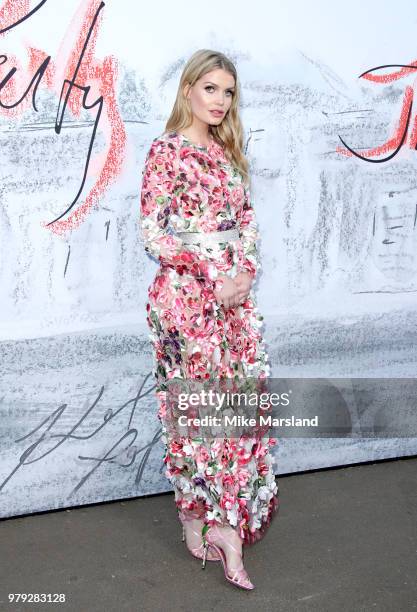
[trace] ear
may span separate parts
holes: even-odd
[[[190,83],[186,83],[185,87],[184,85],[183,93],[185,98],[187,98],[187,96],[189,92],[190,87]]]

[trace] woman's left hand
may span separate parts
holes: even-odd
[[[240,303],[246,300],[249,294],[252,285],[253,279],[251,275],[247,272],[239,272],[233,279],[237,286],[239,291],[239,297]]]

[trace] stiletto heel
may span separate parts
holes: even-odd
[[[238,570],[229,570],[227,563],[226,555],[223,549],[210,540],[210,533],[208,532],[203,538],[204,542],[204,546],[208,548],[212,547],[218,554],[221,559],[226,579],[234,585],[247,590],[251,590],[256,588],[250,580],[245,568]],[[229,542],[227,544],[238,553],[237,549]],[[217,531],[217,535],[224,541],[226,542],[224,537]],[[242,551],[242,560],[243,558],[243,549]],[[229,575],[229,571],[233,574]],[[203,566],[204,568],[204,561]]]
[[[205,569],[206,561],[207,560],[208,544],[206,541],[204,541],[203,546],[202,569]]]
[[[194,548],[187,546],[190,553],[196,558],[200,560],[203,559],[204,551],[204,540],[199,546]],[[206,554],[206,561],[220,561],[220,558],[214,549],[212,550],[207,547]],[[185,523],[194,519],[187,519],[182,515],[179,516],[182,526],[182,541],[186,543],[186,538]],[[195,530],[191,528],[191,532],[195,535],[201,537],[201,533],[196,532]],[[209,553],[212,556],[208,556]]]

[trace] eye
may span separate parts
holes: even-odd
[[[212,90],[214,90],[214,87],[209,85],[205,87],[206,92],[207,91]],[[233,91],[231,90],[227,90],[227,92],[226,92],[229,96],[230,97],[234,96],[233,95]]]

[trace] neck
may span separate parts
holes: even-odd
[[[210,132],[209,127],[206,123],[204,126],[198,126],[192,125],[182,130],[182,133],[192,141],[196,143],[206,145],[210,143],[212,139]]]

